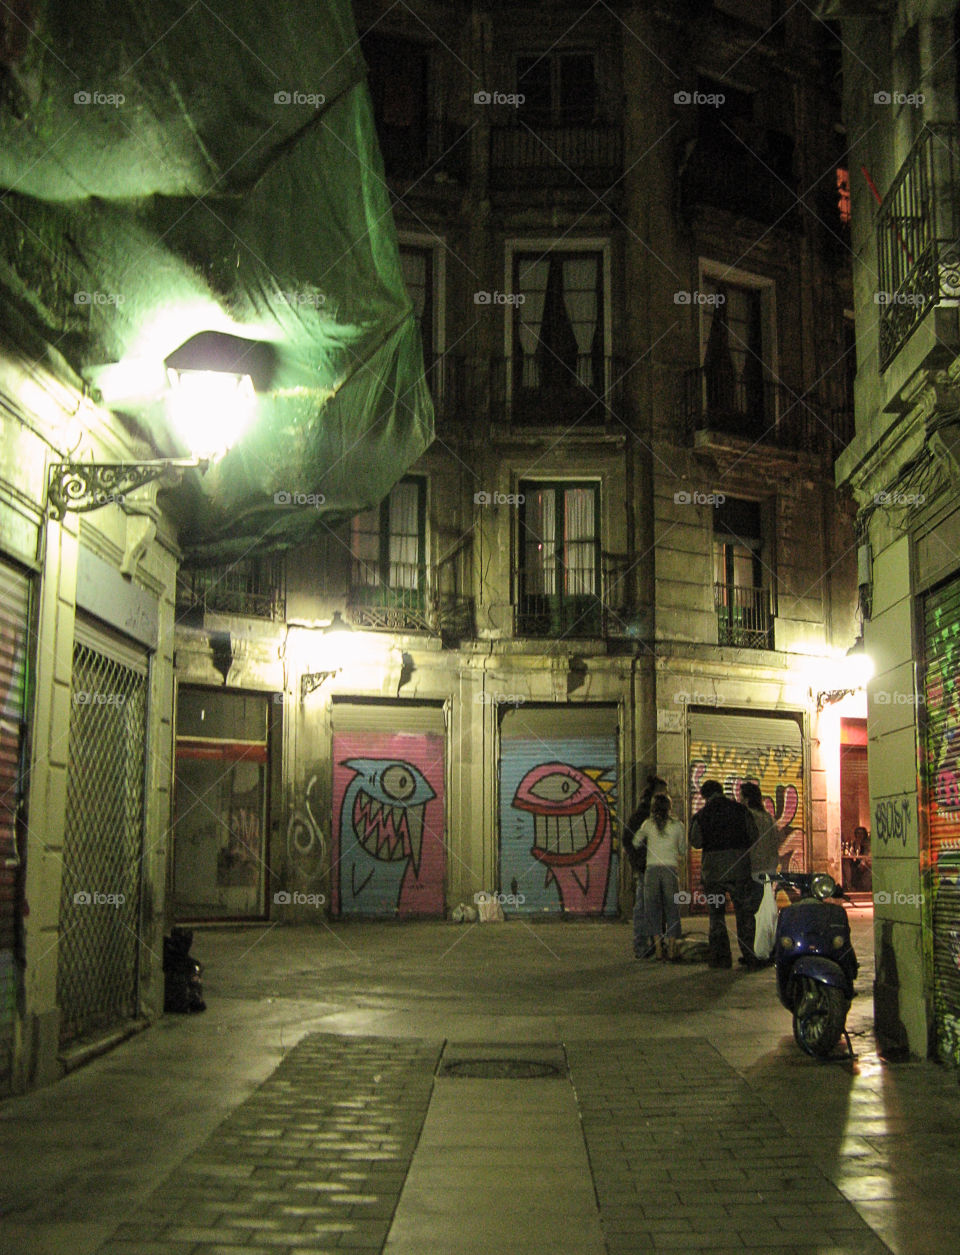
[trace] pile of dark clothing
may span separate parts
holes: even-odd
[[[203,998],[202,965],[189,954],[193,938],[193,931],[180,927],[174,927],[163,943],[163,968],[165,975],[164,1012],[192,1013],[204,1011],[207,1007]]]

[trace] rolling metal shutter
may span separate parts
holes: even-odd
[[[619,857],[613,818],[616,813],[618,770],[618,708],[614,705],[563,704],[540,707],[524,705],[506,708],[501,716],[499,785],[500,793],[499,889],[507,899],[503,907],[506,915],[616,915]]]
[[[798,871],[807,867],[807,841],[805,831],[803,740],[800,716],[773,712],[769,715],[726,713],[690,708],[688,715],[689,815],[691,820],[703,803],[698,790],[705,779],[718,779],[728,796],[739,799],[739,783],[752,779],[759,784],[766,806],[780,829],[780,867]],[[700,882],[700,851],[690,849],[690,885],[695,888]]]
[[[147,718],[147,656],[142,650],[78,617],[75,629],[68,745],[67,800],[59,926],[60,937],[57,972],[57,1000],[61,1015],[61,1046],[81,1037],[101,1033],[138,1014],[138,996],[141,870],[143,843]]]
[[[445,907],[446,850],[445,835],[445,723],[443,703],[383,702],[353,702],[333,703],[332,856],[331,881],[333,915],[381,918],[442,917]]]
[[[960,578],[927,595],[924,606],[925,664],[924,684],[925,718],[922,776],[926,797],[932,903],[932,956],[937,1048],[940,1059],[960,1065],[960,683]]]
[[[18,974],[16,962],[19,904],[19,858],[17,824],[23,784],[21,762],[24,740],[25,701],[27,684],[27,649],[30,584],[25,575],[0,561],[0,1092],[8,1091],[11,1077],[14,1022]]]

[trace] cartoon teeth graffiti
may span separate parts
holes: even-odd
[[[403,760],[354,758],[343,761],[340,765],[356,773],[345,791],[340,813],[341,889],[343,913],[372,914],[391,913],[397,909],[404,880],[409,871],[415,879],[419,875],[426,804],[437,795],[418,769]]]
[[[533,816],[534,842],[530,853],[546,867],[545,887],[556,884],[563,910],[572,913],[600,913],[606,900],[612,850],[610,810],[610,795],[616,785],[604,768],[586,768],[581,770],[561,762],[539,764],[528,772],[519,783],[512,804],[514,808],[528,812]]]

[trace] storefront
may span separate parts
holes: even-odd
[[[782,870],[804,870],[807,866],[808,851],[805,836],[805,810],[803,716],[800,712],[750,712],[689,708],[687,725],[688,751],[689,813],[691,817],[704,805],[699,790],[705,779],[718,779],[728,797],[739,798],[740,783],[750,780],[758,783],[767,810],[774,819],[780,832],[779,865]],[[690,885],[694,887],[700,884],[700,852],[690,849]]]
[[[181,687],[178,695],[175,792],[174,913],[178,920],[263,918],[266,913],[271,851],[268,845],[271,785],[270,774],[273,717],[280,709],[269,694]]]
[[[332,913],[336,916],[358,916],[378,918],[439,917],[444,916],[446,869],[445,814],[445,723],[443,703],[337,701],[332,706],[332,843],[331,866]]]
[[[921,865],[932,901],[928,959],[932,961],[933,1001],[937,1054],[942,1060],[960,1064],[960,578],[955,577],[928,593],[924,601],[923,624],[925,657],[924,702],[925,712],[922,758],[922,780],[926,797],[927,837],[926,850],[921,849]],[[884,843],[906,841],[908,825],[885,822]]]
[[[500,718],[499,809],[499,889],[508,899],[509,911],[529,915],[613,915],[617,913],[619,859],[613,819],[617,804],[618,758],[618,706],[570,704],[544,706],[524,705],[503,707]]]

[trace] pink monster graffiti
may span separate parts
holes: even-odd
[[[534,844],[530,853],[547,867],[545,886],[556,883],[564,911],[575,913],[600,913],[606,896],[612,849],[609,805],[604,785],[599,782],[605,774],[605,769],[578,769],[559,761],[539,765],[527,773],[519,783],[512,805],[534,815]]]

